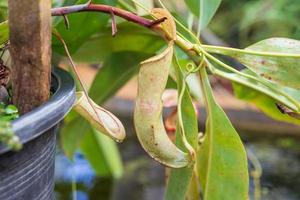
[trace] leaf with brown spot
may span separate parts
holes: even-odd
[[[266,114],[272,118],[278,120],[296,124],[300,126],[299,113],[293,111],[300,107],[300,90],[295,89],[293,88],[283,87],[276,84],[272,84],[277,91],[273,91],[262,85],[254,81],[251,81],[245,78],[241,78],[235,74],[223,72],[217,72],[217,74],[221,74],[224,77],[230,78],[232,80],[233,84],[234,93],[236,97],[242,100],[253,104]],[[246,68],[245,68],[242,72],[249,75],[258,76]],[[293,102],[279,94],[278,91],[285,93],[285,94],[290,96],[293,100]],[[282,108],[282,113],[278,108]],[[294,102],[299,102],[299,103],[295,105]]]
[[[259,42],[246,48],[245,50],[239,50],[227,48],[217,50],[214,52],[230,56],[238,60],[247,67],[266,79],[276,82],[282,85],[295,88],[300,89],[300,41],[292,39],[284,38],[271,38]]]

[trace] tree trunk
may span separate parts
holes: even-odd
[[[51,0],[9,0],[9,17],[10,39],[10,52],[12,60],[12,76],[13,98],[13,103],[18,107],[21,114],[28,112],[48,100],[50,92],[51,64]]]

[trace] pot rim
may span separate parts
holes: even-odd
[[[35,109],[21,116],[17,119],[12,121],[12,128],[14,132],[20,139],[23,144],[25,144],[41,135],[59,123],[66,115],[70,111],[74,104],[76,99],[75,90],[75,83],[73,79],[70,74],[66,71],[58,67],[54,67],[52,71],[52,75],[51,86],[55,92],[48,101],[43,104]],[[3,144],[0,144],[0,155],[10,151],[10,148]]]

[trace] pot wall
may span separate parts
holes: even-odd
[[[54,199],[54,167],[55,155],[56,133],[60,122],[72,107],[75,101],[75,84],[71,76],[65,71],[56,67],[52,73],[52,91],[55,91],[51,98],[44,104],[30,112],[23,115],[12,122],[13,131],[19,136],[20,140],[23,144],[23,148],[18,152],[13,152],[6,146],[0,143],[0,200],[50,200]]]
[[[9,152],[0,156],[0,200],[51,200],[55,198],[53,196],[54,182],[53,178],[54,174],[54,161],[55,153],[56,135],[55,133],[57,128],[55,126],[37,138],[25,144],[21,152],[16,153],[14,152]]]

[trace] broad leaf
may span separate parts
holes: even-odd
[[[154,7],[154,0],[139,0],[139,3],[149,10],[153,9]],[[150,14],[142,8],[136,4],[136,8],[138,16],[139,15],[145,15]]]
[[[171,169],[170,175],[167,186],[165,197],[166,200],[180,200],[185,199],[189,190],[191,183],[194,167],[194,163],[193,165],[180,169]],[[184,127],[183,127],[187,141],[190,143],[195,150],[197,149],[198,129],[197,117],[192,101],[192,99],[187,89],[185,89],[183,97],[181,107],[180,105],[182,115],[182,119]],[[182,91],[183,87],[183,73],[179,66],[175,65],[176,78],[178,87],[177,88],[179,92]],[[182,149],[184,149],[184,145],[181,137],[182,133],[178,124],[178,120],[177,119],[176,138],[176,144]]]
[[[65,154],[71,161],[76,151],[80,149],[93,168],[96,174],[100,176],[111,176],[115,178],[119,178],[122,174],[123,170],[122,166],[122,162],[115,142],[108,138],[102,134],[94,130],[86,120],[80,117],[75,113],[71,113],[67,118],[63,128],[61,134],[60,134],[62,147]]]
[[[73,159],[75,153],[79,147],[81,142],[81,140],[87,132],[91,132],[91,128],[88,122],[83,119],[78,117],[74,119],[74,118],[70,121],[68,121],[68,118],[72,118],[74,114],[76,116],[78,115],[77,114],[71,112],[67,117],[63,127],[60,134],[60,140],[63,151],[66,156],[71,160]]]
[[[274,119],[287,122],[293,123],[298,125],[300,124],[300,120],[296,119],[293,118],[280,112],[281,111],[277,108],[276,103],[279,103],[277,99],[267,95],[262,92],[255,90],[250,87],[244,85],[237,82],[233,82],[233,85],[235,96],[240,99],[248,102],[254,104],[265,113]],[[275,87],[282,92],[286,93],[286,94],[291,96],[295,101],[300,103],[300,90],[298,90],[291,88],[284,87],[277,85],[274,84],[274,88]],[[248,70],[243,70],[244,73],[249,74],[255,76],[255,74]],[[255,84],[259,87],[263,87],[264,86],[259,86],[259,84]],[[275,97],[278,97],[279,95],[274,94]]]
[[[111,36],[111,27],[101,29],[101,32],[100,32],[91,38],[86,40],[85,42],[73,56],[74,60],[82,62],[95,63],[101,62],[109,57],[113,53],[118,53],[126,51],[144,53],[154,54],[158,50],[164,45],[164,41],[160,37],[156,35],[152,32],[142,27],[133,24],[131,23],[125,22],[118,25],[118,34],[114,37]]]
[[[6,8],[7,10],[8,4],[8,0],[0,0],[0,7],[2,8]]]
[[[87,160],[88,160],[98,176],[111,176],[115,178],[120,178],[123,173],[123,168],[121,158],[119,154],[118,149],[115,142],[109,138],[98,132],[92,129],[92,131],[87,132],[81,142],[80,149],[84,155]]]
[[[241,51],[233,49],[228,48],[228,49],[219,50],[219,53],[230,56],[235,58],[250,69],[254,71],[261,76],[267,79],[278,83],[282,85],[295,88],[300,89],[300,41],[291,39],[283,38],[271,38],[259,42],[246,48],[247,49]]]
[[[127,82],[136,74],[138,73],[139,65],[140,62],[151,55],[150,54],[133,52],[121,52],[119,53],[115,53],[108,57],[101,68],[98,72],[90,89],[89,93],[91,98],[98,104],[102,104],[111,97]]]
[[[8,41],[9,37],[9,32],[8,21],[3,21],[5,22],[0,23],[0,45],[1,45]]]
[[[6,20],[7,20],[8,16],[8,0],[0,0],[0,21],[2,22]]]
[[[200,30],[203,30],[209,23],[216,12],[221,3],[222,0],[185,0],[186,3],[193,14],[199,18],[199,26]]]
[[[262,93],[240,84],[233,82],[234,93],[236,97],[240,99],[249,103],[253,104],[266,114],[272,118],[276,120],[284,121],[298,125],[300,125],[300,120],[296,119],[293,118],[288,115],[284,114],[277,108],[276,103],[278,103],[276,100]],[[298,96],[300,96],[300,91],[298,91]]]
[[[64,39],[69,48],[71,53],[74,53],[89,37],[98,32],[100,32],[101,28],[107,25],[109,19],[109,15],[98,13],[84,12],[82,13],[76,13],[68,16],[69,21],[70,25],[70,30],[66,30],[65,24],[63,20],[55,21],[54,26]],[[116,5],[116,0],[93,0],[93,3],[97,3],[109,5]],[[78,1],[71,0],[67,0],[64,5],[68,5],[81,4],[87,3],[87,0],[76,0]],[[60,44],[57,40],[53,40],[54,51],[62,53],[63,51]]]
[[[248,195],[249,179],[246,153],[241,140],[238,134],[233,127],[222,108],[218,105],[213,96],[212,91],[205,68],[201,68],[201,78],[203,90],[208,116],[206,127],[206,132],[203,144],[200,147],[198,157],[198,169],[200,182],[202,187],[203,195],[205,200],[230,200],[235,199],[244,200],[248,199]]]
[[[299,112],[300,104],[300,97],[298,93],[298,90],[291,88],[283,87],[276,84],[270,83],[268,85],[273,87],[269,87],[258,82],[252,79],[245,77],[232,73],[226,72],[221,70],[215,69],[214,72],[215,74],[239,84],[243,85],[261,93],[262,93],[274,99],[277,103],[281,103],[285,105],[291,109],[296,112]],[[252,72],[253,73],[245,73],[254,77],[258,77],[257,76],[256,74]],[[284,93],[285,95],[282,94]]]

